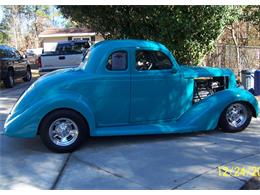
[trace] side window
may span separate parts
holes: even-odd
[[[7,57],[10,58],[15,58],[15,54],[12,50],[8,49],[7,51],[6,49]]]
[[[138,50],[136,53],[136,68],[138,71],[147,70],[161,70],[170,69],[172,68],[172,64],[170,60],[164,53],[159,51],[145,50]]]
[[[60,55],[58,54],[63,54],[63,45],[59,44],[58,43],[55,53],[56,51],[56,54]]]
[[[78,54],[83,53],[85,53],[89,47],[90,47],[88,42],[84,42],[80,43],[74,43],[72,46],[72,53]]]
[[[19,52],[18,51],[14,51],[15,57],[21,59],[21,56]]]
[[[65,44],[63,50],[64,54],[71,54],[72,52],[72,46],[69,44]]]
[[[4,49],[1,48],[0,51],[0,58],[5,58],[6,57],[6,53]]]
[[[112,71],[117,70],[126,70],[127,68],[127,52],[125,51],[118,51],[113,53],[109,56],[106,67],[107,69]]]
[[[71,53],[72,48],[70,44],[58,44],[56,51],[56,52],[58,55],[62,55]]]

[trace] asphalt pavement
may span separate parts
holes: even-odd
[[[0,135],[0,189],[218,189],[222,190],[227,189],[239,189],[252,177],[247,174],[242,176],[227,172],[223,166],[230,167],[238,167],[247,169],[251,166],[260,166],[260,118],[253,119],[250,125],[245,131],[238,133],[225,133],[217,131],[184,134],[178,135],[163,135],[90,138],[80,149],[75,152],[67,154],[58,154],[51,152],[43,146],[39,137],[29,139],[13,138]],[[19,82],[13,89],[0,89],[0,129],[3,128],[4,121],[13,105],[22,92],[34,81],[27,83]],[[217,168],[222,165],[221,169]]]

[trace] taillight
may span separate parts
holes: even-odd
[[[41,67],[42,67],[41,58],[41,56],[39,56],[38,59],[38,66]]]

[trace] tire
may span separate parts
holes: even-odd
[[[12,88],[13,87],[15,82],[14,77],[14,71],[12,70],[8,70],[6,79],[4,80],[4,84],[6,88]]]
[[[55,152],[59,153],[63,153],[72,152],[81,146],[81,145],[85,140],[87,138],[89,129],[87,124],[82,116],[78,113],[72,110],[65,109],[61,109],[52,112],[47,115],[42,121],[39,128],[39,133],[42,141],[46,147]]]
[[[30,67],[27,67],[26,76],[22,79],[26,82],[27,82],[31,80],[32,76],[32,75]]]
[[[252,112],[250,108],[246,103],[240,102],[235,102],[231,104],[222,112],[219,122],[219,126],[221,131],[231,133],[239,132],[244,130],[250,123],[252,116]]]

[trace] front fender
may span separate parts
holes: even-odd
[[[49,97],[45,96],[41,100],[36,102],[23,112],[15,115],[15,117],[9,116],[6,121],[4,127],[4,134],[9,136],[22,137],[34,137],[37,133],[39,125],[44,116],[50,112],[56,109],[65,108],[72,109],[82,114],[88,123],[90,132],[95,128],[95,118],[91,108],[86,99],[81,95],[74,92],[73,93],[67,92],[58,92],[57,94]]]
[[[228,89],[218,92],[213,95],[206,98],[195,104],[184,114],[178,119],[179,124],[185,124],[187,131],[192,130],[211,130],[216,128],[221,114],[228,105],[234,102],[242,101],[247,103],[251,105],[254,110],[254,115],[256,118],[259,112],[259,108],[258,103],[255,97],[249,92],[243,89],[237,88],[231,88],[233,89]]]

